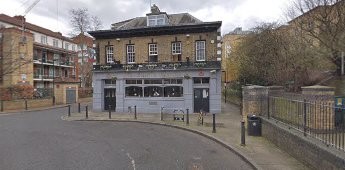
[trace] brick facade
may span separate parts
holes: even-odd
[[[0,55],[2,56],[3,60],[1,64],[2,69],[3,73],[3,78],[1,85],[4,87],[10,86],[18,83],[24,81],[32,85],[33,85],[33,67],[32,63],[33,53],[33,37],[32,33],[26,32],[24,33],[26,38],[25,42],[22,41],[22,33],[19,29],[13,28],[2,28],[0,31],[2,33],[2,37],[0,40],[0,46],[2,47],[2,51]],[[22,75],[26,75],[26,80],[22,79]]]
[[[107,45],[113,45],[114,49],[114,57],[116,61],[121,61],[119,62],[125,65],[127,61],[126,56],[126,45],[130,44],[135,45],[135,57],[136,63],[146,63],[148,60],[148,51],[149,49],[148,44],[153,43],[157,43],[158,49],[158,62],[173,62],[173,57],[171,47],[172,42],[181,42],[182,48],[182,52],[181,56],[182,58],[182,62],[186,62],[188,56],[190,61],[195,61],[195,47],[196,49],[195,41],[206,41],[206,61],[217,61],[217,36],[221,36],[216,32],[210,32],[206,33],[182,34],[170,35],[143,37],[120,38],[118,39],[104,39],[95,41],[99,48],[99,55],[101,64],[106,64],[106,49],[105,49]]]

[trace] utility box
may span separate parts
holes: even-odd
[[[260,117],[251,114],[247,116],[247,132],[248,136],[261,136],[261,130],[262,126],[261,125],[261,121]]]

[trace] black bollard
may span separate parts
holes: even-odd
[[[109,119],[111,119],[111,106],[110,104],[108,109],[109,115]]]
[[[136,104],[134,107],[134,119],[137,120],[137,115]]]
[[[216,133],[216,125],[215,118],[215,114],[213,114],[213,128],[212,133]]]
[[[56,99],[54,95],[52,99],[54,100],[52,101],[53,103],[51,104],[55,105],[56,101]]]
[[[86,110],[85,114],[86,112],[86,114],[85,116],[87,120],[88,118],[88,106],[86,104],[85,108]]]
[[[186,112],[186,125],[189,125],[189,109],[187,107]]]
[[[25,101],[25,110],[28,110],[28,106],[26,98]]]
[[[78,103],[78,113],[81,113],[81,105],[82,104]]]
[[[241,122],[241,145],[244,146],[245,146],[245,122],[243,119]]]
[[[160,117],[161,121],[163,121],[163,109],[164,107],[162,105],[160,115],[161,119]]]
[[[71,105],[68,105],[68,117],[72,116],[71,115]]]
[[[3,112],[4,110],[3,100],[1,100],[0,103],[1,110],[0,111]]]

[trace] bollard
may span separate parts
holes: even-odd
[[[28,110],[27,100],[25,98],[25,110]]]
[[[51,104],[55,105],[56,101],[55,94],[52,99],[54,99],[52,101],[53,103]]]
[[[189,109],[187,107],[186,112],[186,125],[189,125]]]
[[[86,109],[85,116],[87,120],[88,118],[88,106],[86,104],[85,109]]]
[[[163,108],[165,107],[161,106],[161,110],[160,115],[161,119],[160,117],[161,121],[163,121]]]
[[[212,133],[216,133],[216,125],[215,118],[215,114],[213,114],[213,128]]]
[[[245,122],[243,119],[241,122],[241,145],[244,146],[245,146]]]
[[[204,115],[205,114],[201,113],[201,123],[203,126],[204,119]]]
[[[109,119],[111,119],[111,106],[110,104],[108,109],[109,115]]]
[[[3,100],[1,100],[0,103],[1,110],[0,111],[3,112],[4,110]]]
[[[68,117],[72,116],[71,115],[71,105],[68,105]]]
[[[137,115],[136,104],[134,107],[134,119],[137,120]]]
[[[78,113],[81,113],[81,105],[82,104],[78,103]]]

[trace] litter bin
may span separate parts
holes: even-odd
[[[261,136],[261,120],[258,116],[254,115],[248,115],[247,118],[247,132],[248,136]]]

